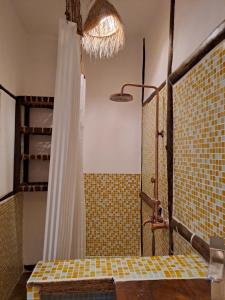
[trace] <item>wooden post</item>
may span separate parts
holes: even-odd
[[[21,155],[21,135],[20,131],[21,121],[21,103],[19,98],[17,98],[16,101],[15,120],[15,135],[14,154],[14,185],[13,189],[14,193],[17,193],[19,191],[20,179],[20,175]]]
[[[23,181],[24,183],[28,183],[29,181],[29,159],[23,161]],[[30,108],[27,106],[25,106],[24,117],[24,125],[29,128],[30,124]],[[28,134],[26,135],[25,133],[24,138],[24,154],[25,154],[29,155],[29,149],[30,135]]]
[[[169,231],[169,254],[172,255],[174,246],[173,245],[173,229],[172,225],[173,209],[173,89],[172,85],[169,80],[169,77],[172,72],[173,54],[174,29],[175,6],[175,0],[171,0],[170,15],[169,43],[168,65],[167,74],[167,165],[168,187],[168,204],[169,224],[170,222]]]
[[[143,219],[142,215],[143,211],[143,201],[141,197],[140,199],[140,213],[141,231],[141,256],[143,256]],[[145,41],[145,37],[143,40],[143,55],[142,72],[142,83],[144,86],[145,82],[145,66],[146,56]],[[142,176],[143,158],[143,121],[142,123],[142,129],[141,136],[142,134],[141,143],[141,192],[142,190]],[[144,95],[144,88],[142,88],[142,109],[143,111]],[[143,114],[142,116],[142,121],[143,119]]]

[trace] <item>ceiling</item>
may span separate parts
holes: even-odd
[[[58,22],[59,18],[64,16],[65,6],[65,0],[11,0],[22,23],[27,33],[34,35],[42,35],[57,36],[58,28]],[[115,5],[121,16],[125,26],[126,32],[129,35],[141,35],[145,33],[149,25],[152,16],[154,16],[159,4],[160,0],[110,0],[111,3]],[[82,10],[83,15],[86,15],[89,6],[90,0],[81,0]]]

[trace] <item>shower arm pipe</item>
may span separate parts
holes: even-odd
[[[156,86],[141,84],[126,83],[122,86],[121,91],[121,95],[124,94],[124,89],[129,86],[135,87],[148,88],[153,89],[157,92],[156,93],[158,92],[159,94],[159,90]]]
[[[159,89],[155,86],[152,85],[138,84],[127,83],[123,85],[121,89],[121,95],[125,94],[124,93],[125,88],[130,86],[133,87],[137,87],[153,89],[155,90],[156,98],[156,125],[155,144],[155,174],[154,193],[154,197],[156,201],[155,209],[153,211],[153,223],[157,222],[158,218],[158,206],[159,208],[158,199],[158,188],[159,168],[159,134]]]

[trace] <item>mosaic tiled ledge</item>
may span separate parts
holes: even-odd
[[[85,280],[108,279],[112,279],[116,282],[124,281],[153,280],[189,279],[206,279],[208,267],[205,261],[197,255],[190,255],[186,256],[182,255],[176,256],[141,257],[132,257],[114,258],[110,257],[106,258],[97,258],[77,260],[39,262],[34,271],[27,284],[27,300],[40,300],[40,290],[37,285],[48,283],[63,282],[85,282]]]
[[[176,256],[141,257],[105,258],[97,258],[76,260],[60,261],[39,262],[34,270],[28,282],[28,286],[37,283],[64,281],[100,279],[105,279],[112,278],[116,281],[133,280],[148,280],[171,279],[202,279],[207,278],[207,273],[208,267],[205,261],[197,255],[190,255],[186,256],[182,255]]]

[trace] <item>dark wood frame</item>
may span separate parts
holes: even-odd
[[[210,256],[210,249],[208,244],[201,238],[197,235],[193,234],[188,228],[181,223],[177,221],[177,220],[173,218],[171,224],[172,229],[178,233],[189,243],[190,243],[193,248],[208,262],[209,262]]]
[[[168,194],[168,206],[169,228],[169,255],[172,255],[174,250],[173,233],[173,229],[171,225],[173,214],[173,175],[174,171],[173,162],[174,158],[173,151],[173,89],[172,85],[169,80],[169,76],[170,76],[172,72],[173,56],[174,48],[173,50],[174,42],[174,33],[175,11],[175,0],[171,0],[170,9],[170,16],[169,39],[169,50],[168,57],[167,80],[167,172]]]
[[[20,137],[19,128],[18,124],[20,124],[20,114],[17,113],[20,111],[20,103],[15,95],[7,89],[2,85],[0,85],[0,90],[4,91],[9,96],[16,101],[15,114],[15,133],[14,152],[14,166],[13,185],[13,191],[10,192],[6,195],[1,198],[0,197],[0,202],[1,202],[12,196],[18,192],[19,186],[18,184],[19,178],[18,174],[20,174],[20,156],[18,152],[16,150],[19,142],[20,145]]]
[[[142,51],[143,55],[142,60],[142,83],[144,86],[145,82],[145,78],[146,60],[146,47],[145,38],[143,38],[143,47]],[[141,237],[141,256],[143,256],[143,203],[141,198],[140,201],[140,215]],[[143,149],[143,145],[141,142],[141,191],[142,189],[142,169],[143,165],[142,156]],[[143,105],[145,93],[144,92],[144,88],[142,88],[142,105]],[[141,136],[143,132],[143,124],[142,126],[142,129]],[[141,139],[142,141],[142,136]]]

